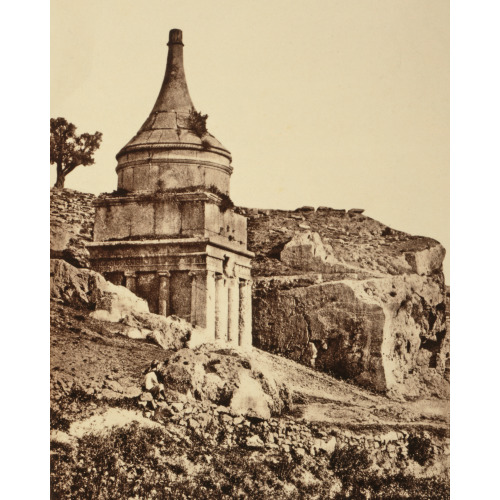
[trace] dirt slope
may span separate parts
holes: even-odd
[[[56,400],[69,393],[72,387],[81,390],[90,395],[115,399],[124,399],[136,397],[140,394],[144,370],[153,359],[167,360],[173,353],[145,341],[127,338],[119,333],[124,327],[119,323],[109,323],[90,318],[86,312],[53,303],[51,309],[51,399]],[[397,402],[286,359],[254,348],[251,356],[254,362],[266,371],[272,372],[277,379],[286,383],[293,390],[295,405],[294,416],[316,421],[325,421],[342,425],[426,425],[431,423],[444,429],[448,424],[448,402],[441,400],[421,400],[414,402]]]

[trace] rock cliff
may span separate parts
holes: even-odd
[[[255,346],[290,358],[395,397],[411,397],[426,396],[449,397],[449,328],[447,320],[449,293],[445,287],[442,266],[445,250],[437,241],[396,231],[356,211],[304,207],[294,211],[239,209],[248,218],[249,248],[256,253],[253,265],[253,337]]]
[[[449,393],[449,289],[445,286],[442,268],[445,249],[435,240],[395,230],[362,214],[360,210],[337,210],[325,207],[305,207],[292,211],[237,208],[238,212],[248,217],[248,246],[256,255],[252,263],[253,285],[253,337],[255,346],[396,397],[438,396],[447,397]],[[77,267],[88,267],[86,242],[91,240],[94,215],[93,203],[95,196],[77,191],[51,189],[51,256],[62,259]]]

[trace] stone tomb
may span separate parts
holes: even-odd
[[[250,260],[254,255],[247,250],[247,219],[228,208],[229,182],[232,171],[230,152],[207,131],[201,131],[192,125],[196,116],[184,75],[182,31],[171,29],[166,72],[160,93],[150,115],[137,134],[117,155],[118,191],[97,198],[93,242],[88,245],[91,267],[116,284],[124,285],[148,302],[150,311],[162,315],[176,315],[206,329],[207,342],[214,341],[233,346],[248,346],[252,344],[251,323],[251,289]]]

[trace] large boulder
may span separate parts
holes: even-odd
[[[165,349],[177,350],[186,347],[194,337],[199,344],[206,337],[204,328],[195,327],[183,319],[173,316],[166,317],[150,313],[146,301],[138,297],[128,289],[111,283],[98,273],[87,269],[79,269],[62,260],[51,259],[51,299],[56,300],[73,307],[90,310],[90,316],[97,320],[120,323],[118,331],[122,334],[135,339],[146,339],[155,343]]]
[[[440,245],[437,245],[417,251],[405,253],[405,258],[411,267],[412,271],[413,272],[420,275],[431,275],[437,272],[440,272],[442,268],[442,263],[447,251]]]
[[[146,339],[155,343],[165,349],[176,350],[186,347],[193,336],[203,337],[205,333],[204,329],[194,326],[185,320],[176,316],[171,316],[167,317],[150,313],[139,313],[137,314],[128,314],[124,317],[120,319],[120,323],[127,326],[122,333],[132,338]]]
[[[286,243],[280,253],[280,259],[283,264],[294,269],[298,269],[302,271],[316,271],[330,273],[336,273],[345,272],[350,273],[362,271],[354,266],[344,264],[335,258],[332,246],[324,243],[318,232],[305,231],[295,233],[290,241]]]
[[[291,393],[285,385],[276,381],[272,375],[268,373],[253,360],[250,353],[244,353],[230,349],[217,349],[213,346],[202,346],[196,349],[181,349],[165,363],[160,368],[160,376],[163,380],[167,389],[194,396],[196,399],[210,401],[218,405],[225,406],[233,414],[263,419],[267,419],[272,415],[280,415],[284,409],[291,407]]]
[[[109,321],[118,321],[127,315],[134,314],[148,313],[149,309],[146,301],[138,297],[125,287],[115,285],[109,282],[99,273],[85,269],[79,269],[60,259],[51,259],[50,272],[50,298],[61,301],[67,305],[74,307],[94,309],[92,315],[97,319]]]

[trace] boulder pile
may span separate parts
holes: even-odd
[[[410,429],[387,430],[371,429],[350,430],[333,426],[328,426],[297,420],[286,415],[278,417],[260,418],[242,415],[229,407],[206,401],[199,401],[193,398],[169,393],[166,401],[161,401],[151,404],[150,394],[144,392],[138,403],[145,417],[163,424],[167,432],[178,442],[190,442],[189,436],[193,434],[201,438],[210,445],[225,448],[240,447],[265,453],[278,453],[288,455],[294,460],[312,459],[329,456],[337,449],[347,447],[366,450],[372,458],[374,469],[387,471],[411,467],[416,475],[432,473],[445,470],[449,463],[450,443],[449,438],[438,437],[426,431],[414,431]],[[416,464],[412,455],[412,445],[417,440],[429,443],[428,460],[424,467]]]
[[[232,414],[256,419],[265,420],[291,409],[292,405],[292,394],[286,384],[277,382],[271,373],[254,363],[250,353],[243,353],[230,349],[219,349],[215,346],[204,345],[193,350],[187,348],[181,349],[160,365],[157,370],[158,378],[164,385],[172,400],[176,402],[186,401],[186,398],[210,403],[225,408]],[[154,407],[154,402],[147,392],[143,397],[143,401],[151,401],[150,407]]]

